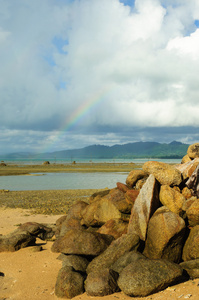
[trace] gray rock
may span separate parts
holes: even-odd
[[[87,273],[88,273],[99,270],[102,268],[109,268],[115,263],[118,258],[122,256],[127,252],[131,250],[135,250],[138,248],[140,239],[138,235],[134,234],[125,234],[116,240],[112,242],[110,246],[101,254],[92,260],[90,264],[88,265],[87,269]]]
[[[73,270],[72,267],[68,267],[64,266],[66,267],[61,268],[58,274],[58,275],[55,287],[55,294],[57,297],[64,298],[68,298],[70,299],[74,297],[83,293],[84,293],[84,277],[79,273]]]
[[[115,271],[108,269],[102,269],[89,273],[85,282],[85,289],[86,293],[90,296],[102,296],[109,295],[119,290],[118,286],[117,281],[119,275]]]
[[[144,297],[154,293],[158,292],[175,283],[182,278],[182,274],[183,272],[182,268],[178,265],[165,260],[155,260],[141,259],[141,260],[134,262],[130,264],[125,268],[123,270],[120,275],[118,280],[118,284],[121,290],[126,294],[130,296],[139,297]]]
[[[13,252],[26,247],[35,245],[36,238],[28,233],[29,232],[19,232],[15,231],[12,233],[4,236],[0,236],[0,252]]]
[[[62,266],[65,267],[65,266],[72,267],[75,271],[86,272],[86,269],[89,263],[89,261],[84,257],[76,255],[66,255],[62,253],[62,255],[61,253],[57,259],[58,259],[62,261]]]
[[[139,252],[135,251],[131,251],[126,253],[117,260],[111,267],[111,269],[115,271],[120,274],[123,269],[131,263],[132,263],[141,259],[147,259],[146,257]]]
[[[146,233],[149,220],[151,216],[160,205],[159,198],[159,185],[157,181],[154,176],[154,175],[151,174],[141,189],[132,209],[127,233],[135,233],[139,235],[140,239],[145,241],[146,237]]]

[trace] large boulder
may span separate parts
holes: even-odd
[[[64,236],[60,237],[53,243],[52,248],[51,247],[52,252],[59,252],[67,254],[86,255],[91,255],[96,256],[103,252],[109,245],[112,241],[113,237],[107,235],[103,235],[99,233],[80,230],[75,230],[71,229],[71,230],[67,232]]]
[[[50,239],[54,236],[55,232],[55,225],[46,225],[35,222],[26,222],[19,226],[15,233],[26,232],[27,232],[33,236],[40,238],[42,240]]]
[[[122,236],[116,240],[112,242],[110,246],[102,253],[91,261],[87,268],[87,273],[88,273],[99,270],[102,268],[110,268],[112,264],[114,264],[117,259],[122,256],[127,252],[131,250],[135,250],[138,248],[140,239],[138,235],[136,234],[130,233],[132,234],[126,234]]]
[[[153,174],[158,181],[163,185],[172,185],[170,186],[179,185],[182,181],[182,179],[181,172],[178,170],[173,166],[162,162],[153,161],[149,161],[144,163],[143,167],[142,167],[144,171],[150,174]]]
[[[139,190],[129,189],[125,194],[125,198],[127,202],[128,203],[129,203],[133,206],[137,197],[139,194]]]
[[[142,179],[148,176],[148,174],[142,170],[136,169],[135,169],[131,171],[126,179],[126,182],[127,186],[131,187],[131,188],[135,186],[138,180]]]
[[[160,202],[161,202],[163,206],[165,206],[175,213],[181,215],[183,214],[183,205],[186,200],[184,196],[178,191],[171,187],[167,185],[162,185],[160,189],[160,195],[159,193]]]
[[[25,231],[19,231],[17,230],[5,236],[0,236],[0,252],[13,252],[26,247],[35,245],[36,237],[30,234],[29,232]]]
[[[106,234],[111,235],[116,239],[123,235],[127,233],[128,223],[122,220],[118,219],[110,219],[110,220],[106,222],[106,223],[96,231],[102,234]]]
[[[199,157],[199,143],[195,143],[189,146],[187,151],[187,155],[192,159]]]
[[[197,259],[199,258],[199,225],[198,225],[194,227],[193,227],[190,231],[189,235],[186,241],[184,246],[183,251],[182,257],[183,261],[187,261]]]
[[[188,220],[190,226],[193,227],[197,225],[199,225],[199,199],[194,200],[191,204],[190,202],[190,206],[187,208],[186,213]]]
[[[111,269],[115,271],[119,274],[121,273],[123,269],[131,263],[132,263],[141,259],[147,259],[144,255],[137,251],[128,251],[130,252],[126,252],[123,256],[119,257],[116,261],[111,267]]]
[[[159,206],[160,205],[159,198],[159,185],[157,181],[154,176],[154,175],[151,174],[143,186],[136,200],[132,209],[128,228],[128,233],[135,233],[139,236],[141,240],[145,240],[146,236],[146,232],[149,220],[152,215]]]
[[[132,204],[132,203],[126,201],[125,194],[124,192],[117,188],[113,189],[112,189],[109,194],[104,197],[103,199],[105,199],[109,201],[113,204],[114,204],[117,209],[122,213],[123,213],[127,214],[131,212]]]
[[[199,278],[199,259],[194,259],[196,260],[192,260],[180,263],[180,266],[188,273],[189,277],[193,279],[195,278]]]
[[[110,269],[106,268],[107,269],[102,268],[102,269],[89,273],[85,282],[85,289],[86,293],[90,296],[98,296],[103,297],[101,296],[109,295],[119,290],[117,283],[117,281],[119,274],[114,271]]]
[[[151,259],[166,259],[170,261],[178,263],[181,259],[181,255],[185,237],[186,228],[184,220],[182,218],[165,207],[161,207],[156,211],[152,217],[149,222],[145,247],[143,254],[147,257]]]
[[[86,257],[81,256],[77,255],[66,255],[62,253],[58,256],[57,260],[58,259],[62,261],[62,266],[64,267],[66,266],[71,267],[76,271],[82,272],[86,272],[86,269],[89,263],[89,262]]]
[[[82,212],[82,216],[81,225],[86,225],[87,227],[92,226],[101,226],[111,219],[118,219],[122,218],[122,214],[116,206],[108,199],[104,197],[104,198],[95,201],[86,207]]]
[[[128,265],[121,273],[118,280],[118,284],[121,290],[126,294],[130,296],[137,297],[145,297],[153,293],[156,293],[164,289],[170,285],[172,285],[178,282],[178,280],[182,278],[182,268],[178,265],[168,261],[164,260],[152,260],[142,259]]]
[[[79,273],[73,270],[73,269],[74,268],[65,266],[66,267],[61,268],[58,274],[58,275],[55,287],[55,294],[57,297],[64,298],[68,298],[70,299],[74,297],[83,293],[84,293],[84,277]]]

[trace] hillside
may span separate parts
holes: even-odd
[[[129,159],[136,158],[182,158],[186,154],[189,144],[184,144],[180,142],[174,141],[168,144],[165,143],[163,144],[156,142],[139,142],[131,143],[120,145],[107,146],[101,145],[93,145],[79,149],[68,150],[58,151],[50,153],[44,153],[35,155],[30,153],[16,153],[4,155],[1,155],[0,159],[32,159],[36,158],[47,159],[73,159],[73,160],[82,158],[89,159],[110,159],[125,158]]]

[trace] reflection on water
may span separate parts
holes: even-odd
[[[46,173],[45,175],[41,174],[33,174],[32,176],[28,175],[8,176],[0,176],[0,189],[5,189],[17,191],[28,190],[48,190],[53,189],[51,190],[72,189],[88,189],[112,188],[116,187],[116,183],[119,182],[125,183],[128,173],[103,173]],[[41,176],[34,176],[39,175]]]

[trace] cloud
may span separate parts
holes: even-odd
[[[130,128],[140,128],[139,134],[135,133],[135,139],[149,139],[157,137],[155,128],[171,128],[176,133],[175,139],[183,139],[177,128],[194,128],[199,126],[199,106],[198,102],[199,88],[197,80],[199,65],[199,32],[195,20],[199,20],[199,5],[197,0],[179,0],[174,2],[169,0],[137,0],[133,1],[105,0],[85,0],[63,1],[48,0],[38,1],[12,0],[8,1],[0,0],[1,7],[0,30],[0,99],[1,109],[0,128],[3,136],[7,136],[7,144],[2,140],[3,149],[12,149],[15,141],[17,149],[21,148],[14,136],[19,136],[18,140],[25,144],[27,149],[43,149],[48,147],[59,149],[78,147],[93,143],[111,144],[133,140]],[[126,127],[128,133],[123,138]],[[168,134],[168,142],[172,135]]]

